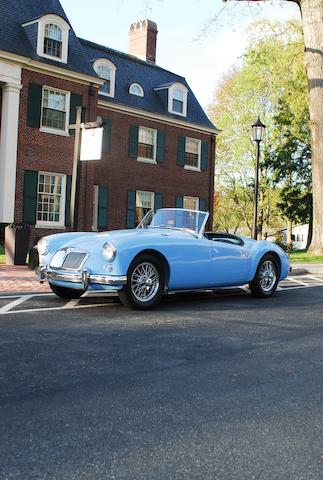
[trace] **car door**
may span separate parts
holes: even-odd
[[[212,267],[211,276],[212,286],[227,286],[242,285],[248,281],[248,277],[250,260],[249,252],[245,245],[240,245],[224,240],[216,239],[218,240],[210,240],[211,246],[211,263]]]

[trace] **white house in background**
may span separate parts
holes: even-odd
[[[307,244],[308,233],[309,229],[309,225],[307,224],[301,224],[303,225],[299,225],[292,227],[292,236],[293,248],[299,250],[305,249]],[[287,230],[284,230],[284,235],[286,238],[286,234]]]
[[[300,250],[302,250],[306,248],[309,229],[309,225],[307,224],[301,224],[303,225],[299,225],[292,227],[292,237],[293,249]],[[278,231],[276,235],[271,235],[267,237],[267,240],[271,241],[275,241],[278,234],[282,235],[283,239],[283,241],[287,243],[287,229],[283,229]]]

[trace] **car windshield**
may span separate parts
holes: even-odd
[[[173,229],[188,230],[197,235],[203,233],[208,216],[209,216],[208,212],[197,211],[193,210],[175,208],[173,209],[160,209],[155,212],[151,211],[146,215],[137,228],[158,228]]]

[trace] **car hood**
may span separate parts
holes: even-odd
[[[156,237],[160,238],[161,237],[194,238],[194,236],[188,232],[176,230],[160,228],[155,228],[151,229],[133,229],[115,230],[94,234],[95,233],[83,234],[81,236],[74,238],[64,243],[61,247],[72,247],[83,248],[87,250],[100,246],[107,242],[117,243],[121,243],[128,240],[138,238],[138,239],[149,236],[151,240]]]

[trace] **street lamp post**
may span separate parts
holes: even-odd
[[[259,176],[259,166],[260,148],[260,144],[263,140],[266,126],[261,122],[259,116],[257,120],[252,126],[253,138],[257,145],[256,154],[255,176],[254,199],[253,227],[253,239],[257,240],[258,232],[258,198]]]

